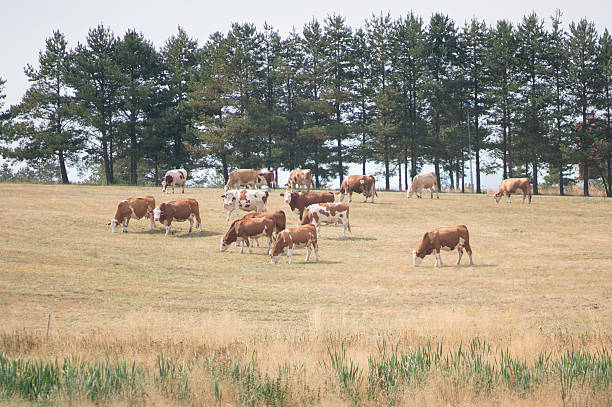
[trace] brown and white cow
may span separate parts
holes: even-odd
[[[286,185],[287,190],[291,191],[299,186],[306,187],[309,193],[310,186],[315,187],[312,177],[312,170],[308,169],[295,169],[290,173],[288,181]]]
[[[284,211],[280,210],[275,212],[259,212],[249,213],[243,216],[242,219],[257,218],[269,218],[273,220],[275,227],[275,231],[277,235],[279,233],[286,228],[286,216]]]
[[[300,224],[302,225],[309,224],[315,225],[319,238],[321,237],[320,230],[320,226],[322,223],[329,224],[342,224],[344,228],[343,234],[346,239],[347,235],[347,229],[351,232],[349,217],[349,205],[342,203],[322,203],[308,206]]]
[[[348,203],[352,202],[352,193],[362,193],[365,197],[364,203],[371,196],[371,202],[374,203],[374,196],[378,196],[375,189],[375,178],[371,175],[351,175],[343,180],[340,190],[338,193],[340,202],[343,202],[344,196],[348,194],[349,198]]]
[[[298,214],[300,221],[302,218],[305,208],[311,205],[317,203],[330,202],[334,202],[335,198],[333,192],[308,193],[310,192],[287,192],[279,194],[284,197],[284,201],[289,205],[292,212]]]
[[[439,191],[436,174],[432,172],[427,173],[423,173],[419,174],[414,177],[410,188],[407,193],[407,198],[410,198],[414,193],[419,198],[421,198],[423,188],[424,189],[429,189],[431,194],[430,199],[433,199],[433,192],[435,187],[437,199],[439,199]]]
[[[416,267],[420,264],[424,257],[434,252],[436,260],[434,267],[442,266],[440,254],[440,250],[446,250],[450,251],[457,248],[459,255],[456,265],[460,263],[464,247],[470,258],[470,265],[473,265],[472,258],[472,251],[469,242],[469,232],[465,225],[450,227],[441,227],[425,233],[417,250],[412,251],[414,266]]]
[[[231,189],[235,189],[244,186],[250,187],[251,189],[255,189],[257,185],[262,185],[263,182],[258,170],[250,169],[240,169],[233,171],[229,174],[228,181],[224,189],[227,191]]]
[[[501,198],[505,194],[507,197],[507,203],[511,203],[510,197],[512,193],[516,194],[519,190],[523,193],[523,198],[522,203],[524,204],[526,196],[528,196],[528,203],[531,204],[532,191],[530,182],[530,178],[510,178],[502,181],[498,190],[493,196],[498,204]]]
[[[252,246],[249,242],[249,238],[253,239],[257,239],[264,236],[268,238],[268,254],[270,251],[272,237],[275,227],[274,221],[268,217],[264,217],[260,218],[250,218],[235,220],[226,233],[224,238],[221,238],[220,252],[226,251],[229,246],[235,242],[241,242],[241,248],[240,253],[244,253],[244,242],[249,248],[249,253],[252,253]]]
[[[317,235],[315,225],[309,224],[283,230],[278,236],[270,252],[271,260],[271,264],[277,264],[279,260],[279,256],[284,252],[286,252],[286,263],[291,265],[292,259],[292,251],[297,248],[307,248],[307,254],[304,262],[308,262],[311,254],[311,247],[315,252],[315,261],[319,262]]]
[[[176,169],[167,171],[161,184],[162,188],[162,192],[168,193],[167,191],[167,187],[170,186],[172,187],[172,191],[174,194],[174,186],[182,187],[182,193],[184,193],[184,189],[187,177],[187,172],[183,169]]]
[[[199,211],[199,203],[194,199],[188,198],[182,200],[172,201],[164,203],[154,210],[154,219],[166,227],[166,235],[173,233],[171,227],[173,221],[189,221],[190,225],[188,233],[191,233],[194,219],[196,220],[196,227],[199,227],[200,231],[203,231]]]
[[[150,230],[155,229],[155,223],[153,217],[153,211],[155,207],[155,198],[151,196],[144,196],[142,197],[133,197],[119,202],[117,208],[115,216],[107,225],[111,225],[111,229],[113,233],[118,232],[118,225],[121,224],[123,233],[127,233],[127,228],[131,217],[138,219],[145,218],[150,219]]]
[[[265,170],[267,171],[260,172],[259,175],[259,182],[257,186],[261,187],[265,185],[269,188],[273,188],[275,183],[275,179],[274,172],[271,170]]]
[[[263,190],[247,190],[244,189],[240,190],[229,190],[220,196],[224,198],[224,208],[227,212],[226,221],[229,221],[232,210],[236,212],[236,219],[240,218],[239,212],[241,209],[248,212],[252,211],[261,212],[265,212],[268,198],[270,192]]]

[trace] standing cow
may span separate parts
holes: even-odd
[[[530,178],[510,178],[502,181],[498,190],[493,196],[498,204],[501,198],[505,194],[507,197],[507,203],[511,202],[510,198],[511,194],[516,193],[520,190],[523,194],[523,198],[522,202],[524,205],[526,196],[528,196],[528,203],[531,204],[532,191],[530,182]]]
[[[375,178],[370,175],[351,175],[343,180],[340,190],[338,193],[339,199],[342,203],[345,195],[349,196],[348,203],[352,202],[352,193],[362,193],[365,197],[364,203],[371,196],[371,202],[374,203],[374,196],[378,196],[375,187]]]
[[[141,197],[133,197],[119,202],[117,208],[115,216],[107,225],[111,225],[111,229],[113,233],[118,232],[118,225],[121,224],[123,233],[127,233],[127,228],[131,217],[135,217],[137,219],[145,218],[150,219],[150,230],[155,229],[155,223],[153,217],[153,213],[155,206],[155,198],[151,196],[145,196]]]
[[[311,224],[309,224],[283,230],[278,236],[269,254],[270,255],[272,264],[277,264],[282,253],[286,252],[286,263],[291,265],[292,259],[292,251],[297,248],[307,248],[307,253],[305,262],[308,262],[311,254],[311,247],[315,252],[315,261],[319,261],[318,251],[317,232],[315,226]]]
[[[314,193],[304,192],[288,192],[279,194],[284,197],[284,201],[289,205],[292,212],[297,213],[301,221],[305,209],[310,205],[317,203],[330,202],[334,202],[335,198],[333,193],[329,192]]]
[[[299,186],[307,188],[308,193],[311,185],[314,189],[315,187],[312,177],[312,170],[308,169],[296,169],[291,172],[288,181],[286,185],[288,191],[291,191]]]
[[[274,221],[268,217],[264,217],[260,218],[251,218],[235,220],[231,225],[226,234],[221,240],[220,251],[224,253],[231,244],[231,243],[238,242],[242,243],[240,253],[244,253],[244,242],[249,248],[249,253],[252,253],[252,246],[249,241],[250,238],[256,240],[261,237],[266,236],[268,239],[268,254],[270,251],[272,237],[275,227]]]
[[[172,187],[172,191],[174,194],[174,186],[182,187],[182,193],[184,193],[184,189],[186,181],[187,175],[186,170],[182,169],[171,170],[167,171],[161,184],[162,186],[162,192],[168,193],[167,191],[167,187],[170,186]]]
[[[243,186],[246,186],[254,190],[258,185],[263,185],[264,181],[260,174],[258,170],[250,169],[239,169],[234,171],[229,174],[228,181],[224,189],[226,191],[239,188]]]
[[[200,231],[203,232],[199,210],[199,203],[194,199],[189,198],[181,200],[173,201],[163,203],[154,210],[154,219],[162,224],[166,227],[166,235],[172,234],[171,226],[173,221],[189,221],[190,225],[188,233],[191,233],[194,219],[196,220],[196,227],[199,227]]]
[[[418,266],[425,256],[434,252],[436,260],[434,267],[442,266],[440,254],[440,250],[446,250],[450,251],[457,247],[459,255],[456,265],[460,263],[464,247],[470,258],[470,265],[473,265],[472,258],[472,251],[469,242],[469,233],[465,224],[453,227],[443,227],[435,229],[425,233],[417,250],[412,251],[414,267]]]
[[[407,198],[410,198],[414,193],[420,199],[422,194],[423,189],[429,189],[431,194],[430,199],[433,199],[433,192],[435,187],[436,196],[439,200],[439,191],[436,174],[432,172],[427,173],[423,173],[416,175],[413,179],[412,183],[408,192],[407,193]]]
[[[236,212],[236,219],[241,218],[239,213],[240,209],[247,211],[265,212],[269,192],[261,190],[246,190],[229,190],[220,196],[224,198],[224,208],[227,212],[226,221],[229,221],[232,210]]]
[[[342,224],[344,228],[343,234],[346,239],[347,235],[346,230],[351,231],[349,218],[349,205],[342,203],[321,203],[308,206],[300,224],[302,225],[309,224],[313,224],[317,230],[318,238],[321,238],[320,230],[320,226],[322,223],[329,224]]]

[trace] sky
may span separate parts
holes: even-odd
[[[59,30],[65,35],[70,48],[85,40],[89,29],[101,23],[111,28],[117,36],[122,36],[129,28],[140,32],[158,48],[181,27],[200,44],[205,43],[210,34],[218,31],[227,32],[233,22],[249,22],[261,29],[266,22],[284,35],[295,29],[299,32],[304,24],[315,18],[321,20],[334,13],[343,16],[350,27],[362,27],[370,16],[389,12],[394,19],[404,16],[411,11],[420,16],[427,22],[433,13],[440,12],[446,14],[460,26],[474,17],[484,21],[489,25],[494,25],[497,20],[506,19],[516,24],[526,15],[532,12],[549,21],[556,9],[562,10],[565,24],[585,18],[595,23],[600,34],[606,27],[612,28],[612,0],[595,0],[585,3],[580,1],[552,0],[536,1],[516,0],[507,2],[486,0],[446,1],[433,0],[416,2],[393,0],[363,1],[347,0],[330,0],[282,1],[262,0],[254,1],[236,0],[232,1],[186,0],[163,1],[157,0],[103,0],[94,2],[87,0],[2,0],[0,7],[2,17],[0,25],[0,76],[7,81],[5,88],[5,108],[20,101],[28,85],[23,69],[28,64],[36,64],[39,51],[44,48],[45,39],[51,36],[54,30]]]

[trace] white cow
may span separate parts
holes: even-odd
[[[416,193],[417,197],[421,199],[421,194],[423,189],[430,189],[431,196],[430,197],[432,200],[433,196],[434,187],[435,188],[437,199],[439,199],[439,189],[435,173],[431,172],[429,173],[423,173],[419,174],[414,177],[410,188],[407,194],[407,198],[411,197],[413,193]]]
[[[182,169],[171,170],[167,171],[161,184],[162,188],[162,192],[167,192],[167,187],[170,186],[172,187],[172,191],[174,194],[174,186],[182,187],[182,193],[184,193],[184,189],[186,181],[187,175],[186,170]]]
[[[237,219],[241,218],[238,210],[262,212],[267,212],[266,206],[269,193],[267,190],[249,190],[243,189],[241,190],[227,190],[222,196],[224,199],[224,208],[227,212],[227,216],[226,220],[229,221],[232,210],[235,211]]]
[[[316,203],[308,206],[307,210],[302,218],[301,225],[312,224],[316,227],[318,237],[320,238],[320,226],[322,223],[329,224],[342,224],[344,228],[344,237],[347,237],[346,230],[351,231],[349,219],[349,205],[341,203]]]

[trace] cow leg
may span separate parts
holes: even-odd
[[[439,198],[439,189],[436,185],[436,194],[438,200]]]
[[[347,224],[345,221],[343,224],[343,234],[344,238],[347,238]]]
[[[182,190],[183,195],[184,193],[184,185],[183,183]]]
[[[253,253],[252,248],[253,245],[249,243],[249,239],[248,237],[246,238],[245,239],[246,244],[249,249],[249,254],[252,254]]]
[[[241,241],[240,244],[241,249],[240,252],[242,255],[244,252],[244,241]]]
[[[308,262],[310,257],[311,251],[310,245],[306,247],[307,251],[305,261],[306,262]]]
[[[506,190],[507,201],[508,204],[511,203],[511,198],[510,200],[511,194],[507,191]]]
[[[150,230],[154,230],[155,228],[155,222],[152,214],[150,217]]]
[[[200,214],[196,214],[196,219],[197,223],[196,226],[199,227],[200,232],[203,232],[203,229],[201,219],[199,215]]]
[[[351,203],[352,201],[352,192],[349,192],[349,198],[348,202]]]
[[[458,258],[456,264],[459,265],[463,254],[463,252],[462,248],[459,247],[458,250]]]
[[[287,248],[286,262],[287,264],[291,264],[292,260],[292,249]]]
[[[315,261],[317,262],[319,261],[318,248],[318,243],[313,243],[315,254]]]
[[[165,235],[167,235],[172,234],[171,227],[172,226],[168,225],[166,227],[166,231]]]
[[[188,218],[188,219],[190,226],[188,232],[189,233],[193,232],[192,231],[193,222],[193,218],[191,217]]]
[[[259,238],[252,238],[254,241],[256,245],[256,247],[260,247]]]
[[[433,199],[433,188],[434,187],[430,188],[430,199]]]
[[[525,203],[526,195],[524,192],[523,195],[522,204],[524,204]]]
[[[272,236],[268,236],[268,244],[267,255],[269,255],[271,250],[272,240]]]
[[[320,238],[321,236],[321,231],[320,233],[321,227],[321,226],[319,223],[316,227],[317,233],[317,237]]]
[[[442,263],[439,251],[434,251],[435,255],[436,261],[434,265],[434,267],[438,267],[442,265]]]
[[[124,220],[122,230],[123,233],[127,233],[127,229],[129,222],[129,217],[125,217]]]
[[[472,256],[472,252],[471,248],[469,244],[470,243],[466,241],[464,244],[463,248],[465,249],[468,255],[470,260],[469,265],[473,265]]]

